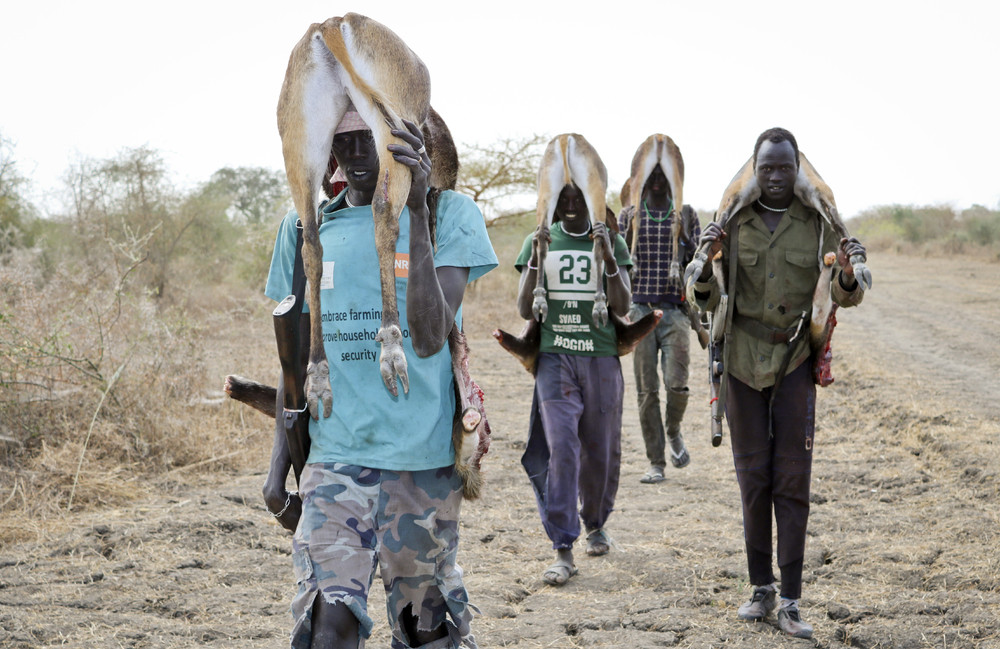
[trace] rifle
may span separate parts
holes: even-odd
[[[709,375],[711,418],[711,441],[713,448],[721,445],[723,435],[722,426],[722,413],[719,407],[719,393],[721,380],[723,373],[723,351],[724,340],[721,338],[717,340],[713,337],[709,337],[708,347],[709,355]]]
[[[303,235],[301,221],[296,223],[297,233],[296,250],[293,271],[292,292],[272,311],[278,354],[282,370],[282,382],[284,389],[284,402],[275,404],[276,413],[280,411],[287,440],[290,457],[297,484],[309,453],[310,444],[309,431],[309,419],[304,386],[307,351],[301,343],[303,326],[308,332],[309,318],[302,318],[305,283],[302,254]]]
[[[727,290],[721,261],[722,255],[720,250],[710,261],[713,267],[713,277],[719,289],[719,302],[708,313],[708,343],[711,420],[711,441],[713,448],[721,445],[723,435],[721,422],[724,414],[726,369],[725,341],[729,334],[732,322],[732,302]],[[697,251],[685,270],[685,282],[689,304],[694,296],[694,283],[701,274],[704,264],[709,261],[708,252],[711,244],[707,243]],[[737,249],[739,230],[738,223],[731,229],[730,242],[733,250]],[[731,254],[729,260],[729,276],[736,278],[736,260],[739,255]]]

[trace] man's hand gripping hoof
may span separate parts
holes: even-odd
[[[403,388],[404,393],[408,393],[408,384],[407,363],[402,344],[402,334],[400,328],[394,324],[387,327],[380,328],[375,338],[377,342],[381,343],[380,370],[385,386],[393,396],[398,396],[398,392],[396,376],[398,376]]]
[[[319,419],[319,406],[322,402],[324,419],[332,414],[332,393],[328,361],[324,359],[318,362],[309,362],[306,372],[305,389],[308,408],[311,416],[315,421]]]

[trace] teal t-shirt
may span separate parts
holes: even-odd
[[[541,327],[540,351],[591,356],[617,356],[616,334],[611,323],[601,327],[594,322],[592,312],[598,279],[594,271],[593,241],[588,236],[574,237],[563,230],[557,221],[550,229],[551,242],[544,263],[544,284],[547,291],[548,313]],[[626,242],[618,234],[612,236],[615,258],[623,273],[632,265]],[[527,236],[515,264],[519,272],[531,257],[533,232]]]
[[[455,402],[449,345],[427,358],[418,358],[412,348],[406,316],[406,296],[409,248],[409,212],[405,208],[400,217],[396,253],[396,291],[409,377],[409,393],[393,397],[384,384],[379,369],[380,344],[374,340],[381,323],[381,294],[371,206],[334,210],[343,200],[343,193],[323,207],[324,220],[318,231],[324,252],[321,297],[324,346],[329,363],[333,396],[332,416],[310,422],[311,447],[308,462],[336,462],[390,470],[424,470],[450,465],[455,461],[451,439]],[[437,211],[435,266],[468,267],[470,283],[498,265],[480,210],[470,198],[450,191],[441,193]],[[265,293],[277,302],[291,293],[297,214],[292,210],[279,227]],[[461,309],[455,319],[461,324]]]

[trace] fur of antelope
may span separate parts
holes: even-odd
[[[405,130],[404,119],[420,125],[431,164],[430,187],[453,190],[457,181],[458,161],[455,145],[444,121],[430,105],[430,78],[424,63],[394,32],[378,22],[354,12],[311,25],[291,53],[279,99],[277,117],[287,177],[295,206],[303,224],[303,262],[310,289],[306,296],[312,314],[321,313],[319,289],[322,271],[322,248],[318,235],[317,211],[319,190],[330,187],[329,180],[337,165],[330,153],[335,130],[351,104],[370,128],[378,151],[381,180],[372,202],[383,306],[381,326],[376,339],[381,343],[380,370],[387,389],[397,395],[396,376],[407,392],[408,382],[395,290],[394,261],[399,217],[405,205],[411,182],[410,170],[394,160],[386,145],[403,142],[390,134],[393,129]],[[449,335],[459,411],[453,433],[457,468],[464,481],[466,498],[477,497],[481,485],[480,462],[489,447],[489,427],[482,405],[482,392],[468,373],[468,346],[460,328],[454,327]],[[321,318],[315,317],[310,322],[310,353],[306,382],[307,400],[312,418],[318,418],[321,403],[324,417],[332,413],[332,392],[322,339]],[[232,397],[273,417],[274,388],[232,375],[226,379],[226,392]]]
[[[845,238],[850,236],[839,214],[832,191],[800,150],[799,157],[799,167],[794,188],[795,195],[805,204],[817,210],[825,223],[834,229],[840,237]],[[715,221],[724,227],[732,216],[759,198],[761,194],[754,172],[752,156],[741,168],[727,188],[717,211]],[[711,244],[701,246],[692,261],[685,270],[686,297],[694,303],[694,283],[700,275],[708,259],[706,251]],[[863,291],[869,289],[872,283],[872,276],[863,256],[855,255],[850,258],[855,277]],[[728,298],[723,282],[721,262],[718,258],[712,260],[714,275],[719,284],[723,301]],[[818,259],[821,270],[824,266],[823,259]],[[713,337],[718,338],[713,331]]]
[[[426,67],[395,33],[374,20],[358,14],[351,13],[311,25],[291,53],[276,112],[286,172],[295,207],[303,224],[303,261],[309,288],[306,299],[312,313],[320,313],[320,283],[322,271],[322,248],[318,237],[317,198],[327,172],[333,133],[351,104],[370,128],[378,149],[381,180],[372,202],[382,290],[382,322],[376,338],[381,344],[380,370],[387,389],[397,395],[397,375],[405,393],[409,387],[395,292],[394,265],[395,242],[398,236],[398,220],[409,191],[411,175],[407,167],[395,161],[386,147],[390,142],[403,143],[391,135],[391,129],[405,129],[403,119],[425,126],[430,112],[430,79]],[[306,393],[311,416],[318,419],[320,403],[325,417],[332,412],[332,392],[322,339],[321,318],[312,319]]]
[[[639,216],[642,205],[642,193],[645,182],[658,163],[670,185],[674,209],[671,214],[672,263],[670,269],[670,277],[678,282],[681,278],[679,243],[682,226],[680,216],[683,205],[684,162],[679,149],[669,136],[662,134],[652,134],[636,150],[631,165],[631,174],[622,189],[622,205],[631,205],[636,216],[632,230],[630,249],[634,253],[638,239],[641,220]]]
[[[520,334],[515,335],[498,328],[493,331],[492,335],[502,347],[517,358],[529,373],[536,375],[538,353],[540,349],[540,338],[541,328],[538,320],[526,320]],[[616,333],[617,356],[623,356],[632,352],[642,338],[654,329],[662,317],[663,311],[656,309],[646,314],[633,323],[610,312],[610,317]]]
[[[605,217],[607,212],[606,204],[607,172],[606,167],[591,144],[579,133],[560,134],[551,140],[544,151],[538,174],[538,194],[536,208],[537,224],[551,228],[553,219],[560,193],[566,185],[574,184],[584,195],[592,224]],[[536,320],[544,321],[547,314],[546,291],[544,287],[544,273],[539,271],[535,288],[532,312]],[[598,280],[593,310],[594,321],[602,326],[608,323],[607,299],[602,283]],[[538,266],[543,268],[547,251],[547,242],[544,237],[539,240]],[[604,259],[594,251],[595,274],[599,279],[603,276]]]

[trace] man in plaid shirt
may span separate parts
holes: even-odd
[[[688,400],[690,326],[681,277],[671,278],[673,220],[680,217],[680,268],[684,268],[693,255],[701,231],[696,213],[689,205],[675,206],[670,183],[658,163],[645,180],[637,215],[630,205],[619,214],[619,227],[628,242],[632,243],[632,226],[640,218],[637,242],[631,252],[635,264],[632,279],[632,302],[629,317],[633,322],[654,309],[661,309],[664,315],[654,331],[643,338],[633,352],[633,359],[641,428],[651,469],[640,479],[644,484],[664,481],[666,439],[670,442],[671,462],[674,467],[683,468],[691,461],[680,428]],[[661,366],[667,396],[665,429],[660,409],[658,362]]]

